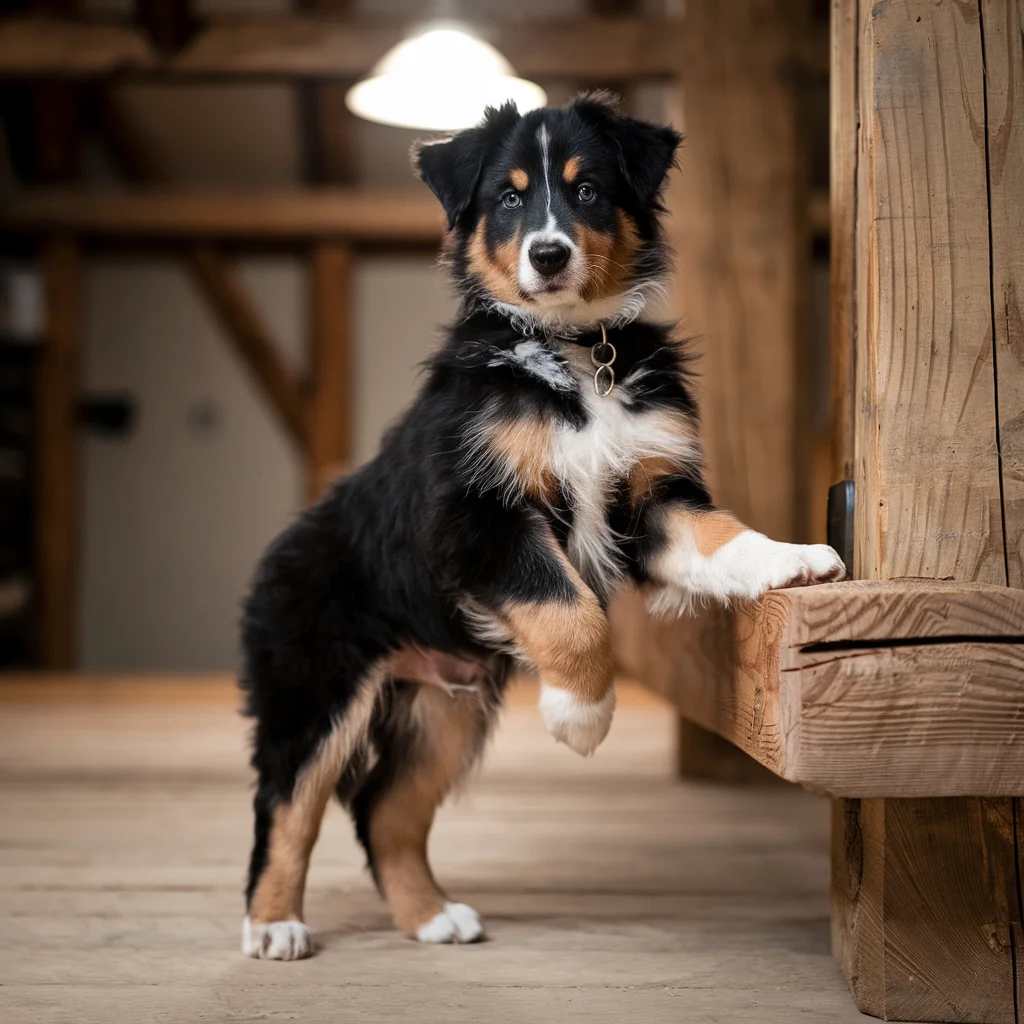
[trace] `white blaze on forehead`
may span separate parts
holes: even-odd
[[[527,232],[520,249],[519,278],[520,286],[528,293],[534,293],[545,285],[546,281],[532,266],[529,257],[530,248],[536,243],[558,242],[567,246],[570,252],[570,259],[563,273],[563,290],[569,294],[575,294],[585,281],[585,273],[580,252],[572,237],[560,227],[553,213],[550,168],[549,137],[546,125],[541,124],[536,136],[541,152],[541,159],[544,178],[547,219],[544,229]]]
[[[551,211],[552,201],[549,160],[549,138],[546,126],[542,124],[538,131],[537,136],[541,148],[542,162],[546,192],[546,208],[548,215],[548,231],[553,225],[553,219]]]

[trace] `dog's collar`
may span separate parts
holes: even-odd
[[[593,380],[595,393],[600,397],[608,397],[615,388],[615,372],[613,366],[617,356],[615,345],[609,340],[608,331],[603,321],[599,321],[596,328],[588,332],[563,336],[553,332],[544,333],[545,341],[555,341],[590,348],[590,358],[595,369]],[[537,338],[537,331],[524,335],[529,338]]]

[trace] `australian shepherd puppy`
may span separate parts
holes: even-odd
[[[646,297],[666,268],[666,250],[659,227],[660,194],[680,140],[673,130],[623,116],[599,97],[583,97],[564,109],[540,109],[521,117],[512,105],[489,111],[479,126],[417,149],[413,162],[447,213],[446,257],[463,302],[410,410],[389,431],[375,460],[341,481],[278,537],[261,561],[243,612],[244,686],[255,725],[252,764],[259,776],[242,950],[253,957],[296,960],[313,950],[302,908],[308,861],[332,793],[351,811],[374,878],[401,930],[424,943],[473,942],[485,933],[473,908],[450,900],[435,880],[425,853],[435,810],[481,754],[511,672],[523,664],[540,673],[540,712],[552,736],[584,756],[593,752],[609,731],[615,704],[607,606],[619,587],[630,580],[647,589],[659,610],[756,598],[770,588],[839,579],[845,568],[832,548],[774,542],[714,507],[703,480],[698,422],[685,351],[667,327],[639,320]]]

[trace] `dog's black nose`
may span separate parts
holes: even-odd
[[[539,273],[545,276],[551,276],[562,270],[569,261],[570,253],[568,246],[559,242],[538,242],[531,245],[529,252],[529,258],[532,265]]]

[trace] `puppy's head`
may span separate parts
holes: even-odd
[[[420,145],[413,154],[417,171],[442,203],[448,219],[447,256],[459,284],[470,293],[534,318],[581,324],[614,314],[630,295],[663,272],[665,260],[657,222],[661,191],[681,138],[674,130],[623,116],[601,97],[582,97],[564,109],[542,109],[521,117],[511,104],[488,111],[482,123],[447,140]]]

